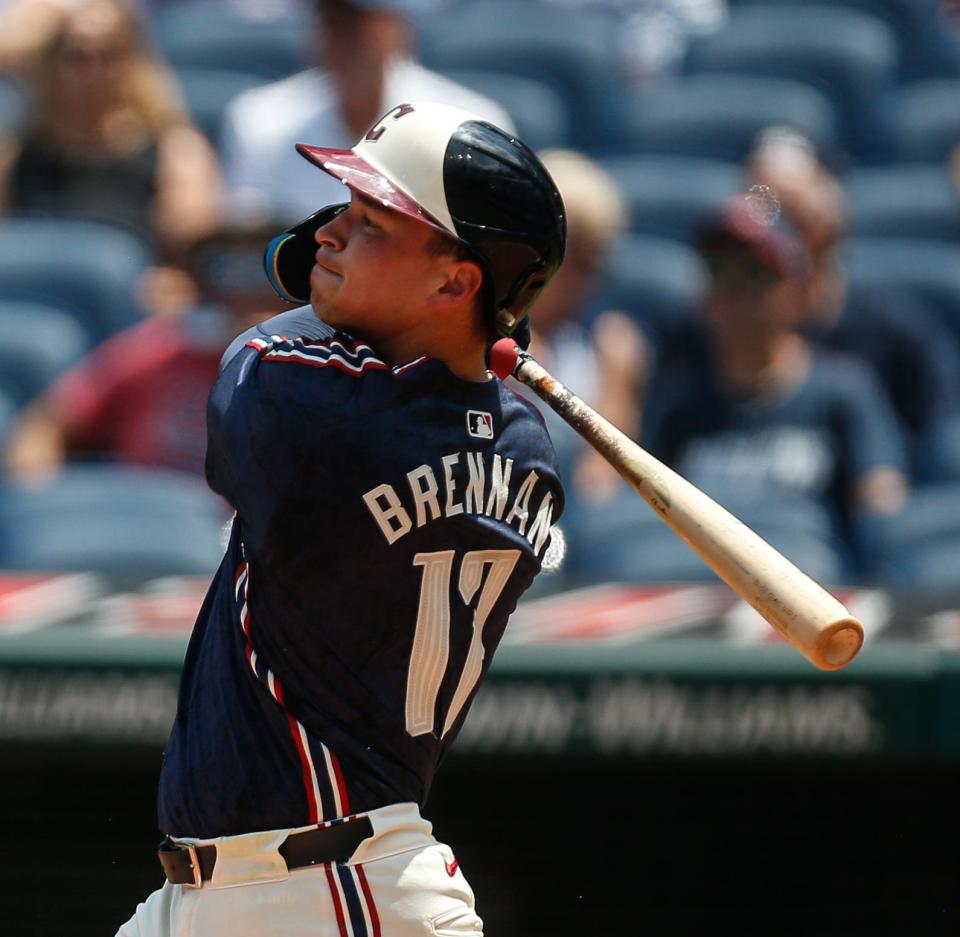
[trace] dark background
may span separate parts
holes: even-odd
[[[589,935],[754,934],[763,935],[960,934],[960,828],[956,803],[960,765],[942,761],[679,761],[671,762],[541,759],[534,763],[453,755],[441,771],[425,814],[434,821],[437,837],[453,846],[475,891],[488,937]],[[160,750],[120,747],[16,747],[3,750],[0,880],[3,935],[110,937],[162,878],[153,850],[158,840],[153,802]]]

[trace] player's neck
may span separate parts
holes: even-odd
[[[412,329],[378,342],[376,348],[378,355],[393,366],[403,364],[423,356],[430,357],[442,361],[453,374],[462,380],[472,382],[485,382],[491,378],[486,365],[486,346],[482,336],[472,331],[466,330],[437,328],[435,324],[423,329]]]

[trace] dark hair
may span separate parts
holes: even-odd
[[[476,252],[463,242],[437,231],[427,246],[427,251],[431,257],[451,257],[455,260],[473,262],[479,266],[483,275],[482,285],[476,299],[477,307],[488,330],[493,331],[496,326],[496,318],[494,306],[493,285],[486,265]]]

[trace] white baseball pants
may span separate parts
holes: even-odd
[[[474,896],[449,847],[435,841],[430,823],[421,818],[416,804],[398,804],[368,812],[374,833],[361,843],[347,862],[316,865],[289,871],[277,848],[291,829],[208,840],[188,840],[195,845],[217,844],[218,852],[212,878],[201,887],[166,884],[139,905],[133,917],[119,929],[117,937],[373,937],[481,937],[483,925],[474,908]]]

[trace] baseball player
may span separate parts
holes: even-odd
[[[347,185],[348,202],[323,209],[272,241],[266,255],[267,276],[286,300],[311,305],[274,318],[233,342],[209,401],[207,473],[211,486],[237,508],[227,552],[199,614],[184,665],[178,711],[163,759],[159,788],[160,858],[168,879],[119,931],[120,937],[367,936],[483,933],[472,893],[450,848],[437,842],[420,813],[436,769],[456,737],[516,602],[538,572],[563,502],[554,453],[538,414],[487,370],[485,355],[492,338],[521,332],[526,312],[562,260],[565,238],[564,208],[552,180],[534,154],[514,137],[458,108],[417,102],[391,109],[351,151],[299,145],[300,154]]]

